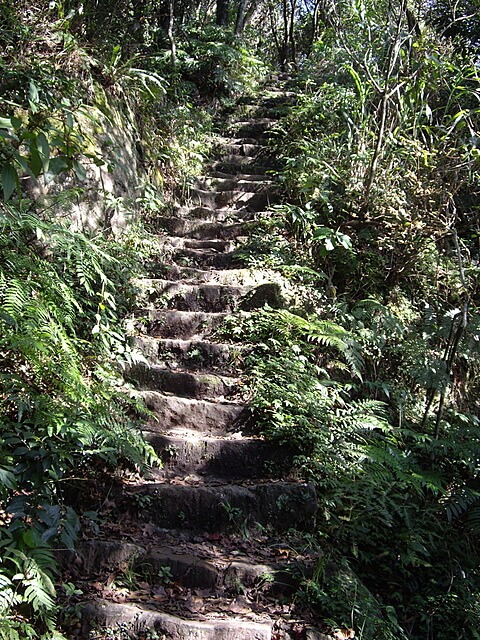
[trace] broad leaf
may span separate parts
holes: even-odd
[[[12,195],[16,189],[19,185],[19,180],[17,172],[15,168],[12,164],[5,164],[2,169],[1,179],[2,179],[3,196],[5,201],[9,200]]]

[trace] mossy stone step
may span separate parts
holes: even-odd
[[[174,249],[187,249],[200,250],[211,249],[219,253],[231,251],[235,246],[230,240],[218,239],[192,239],[174,235],[161,235],[157,237],[159,248],[163,249],[167,255]]]
[[[252,287],[205,283],[195,284],[173,280],[151,279],[145,279],[145,281],[138,281],[137,285],[141,288],[140,300],[145,300],[147,304],[152,304],[157,307],[187,311],[224,312],[231,312],[238,307],[242,300],[251,291]]]
[[[168,568],[171,580],[184,588],[226,591],[234,595],[253,588],[257,594],[264,593],[274,593],[278,595],[290,592],[295,581],[292,573],[308,575],[314,557],[310,562],[298,561],[275,562],[274,564],[256,561],[251,555],[233,554],[227,549],[218,548],[210,550],[209,546],[203,543],[173,546],[156,544],[155,537],[148,546],[123,542],[119,540],[82,540],[76,548],[75,562],[81,565],[85,575],[98,574],[98,570],[115,571],[130,570],[141,580],[151,584],[158,583],[161,572]],[[64,564],[73,560],[71,552],[66,552],[61,560]]]
[[[213,222],[220,222],[233,223],[242,222],[249,219],[247,212],[240,209],[233,209],[223,208],[219,209],[197,206],[193,207],[185,206],[183,207],[179,207],[176,212],[178,216],[186,219],[204,222],[204,223]]]
[[[288,470],[288,453],[282,448],[253,437],[243,436],[238,432],[228,437],[219,437],[205,436],[179,427],[180,434],[176,435],[173,429],[169,435],[158,433],[147,434],[147,438],[163,461],[163,468],[153,473],[156,478],[165,478],[186,477],[192,475],[227,480],[243,480],[276,476],[272,467],[277,471],[281,469]],[[271,460],[271,465],[266,461]]]
[[[273,528],[277,533],[294,527],[298,530],[309,530],[313,525],[317,507],[317,499],[314,486],[308,483],[292,483],[280,481],[249,485],[229,484],[197,484],[193,485],[181,484],[153,483],[136,487],[130,486],[125,489],[123,497],[127,500],[131,499],[134,504],[142,503],[142,519],[161,527],[173,529],[180,528],[197,531],[225,532],[234,529],[257,525]]]
[[[145,324],[147,332],[151,337],[155,337],[185,340],[195,338],[200,339],[211,335],[216,330],[220,328],[229,314],[223,313],[181,311],[175,310],[145,309],[141,309],[137,311],[137,315],[141,317],[145,317]]]
[[[264,176],[250,176],[246,178],[234,177],[222,177],[204,176],[198,178],[196,182],[196,189],[205,190],[212,190],[218,193],[222,193],[228,191],[238,191],[246,193],[256,193],[272,189],[275,185],[274,181]]]
[[[214,279],[217,272],[212,271],[212,277],[213,283],[183,281],[179,280],[149,279],[138,280],[137,285],[140,290],[139,299],[160,307],[185,311],[232,312],[237,309],[248,310],[258,309],[267,305],[274,308],[281,308],[286,304],[279,283],[247,280],[248,275],[243,276],[248,284],[242,285],[229,284],[238,280],[235,271],[218,271],[225,283],[215,283]]]
[[[213,171],[222,171],[235,174],[240,173],[250,173],[254,174],[265,175],[275,167],[275,164],[269,160],[269,162],[264,164],[259,164],[254,156],[245,156],[230,154],[225,154],[222,160],[214,161],[209,165]]]
[[[239,392],[239,378],[223,376],[206,372],[195,373],[182,371],[174,371],[158,365],[147,365],[139,363],[129,367],[125,374],[126,379],[134,383],[137,388],[154,390],[173,394],[177,396],[197,399],[221,397],[227,398]]]
[[[237,158],[245,157],[249,158],[249,161],[254,163],[257,158],[267,157],[270,151],[266,145],[248,143],[235,141],[228,141],[226,140],[218,144],[217,149],[217,155],[221,160],[226,161],[226,158],[233,156]],[[244,162],[248,164],[248,160]]]
[[[201,240],[209,240],[213,239],[230,240],[242,235],[246,235],[254,223],[250,222],[239,222],[228,224],[216,221],[208,221],[196,219],[192,220],[188,219],[168,216],[158,216],[155,220],[155,228],[164,230],[173,235]]]
[[[276,281],[280,283],[286,284],[286,279],[273,270],[269,269],[238,268],[224,269],[201,269],[193,267],[183,266],[174,263],[164,265],[164,270],[165,278],[146,278],[137,280],[138,287],[150,289],[156,287],[157,283],[177,281],[183,283],[197,284],[202,283],[254,287],[266,283]]]
[[[244,352],[249,348],[244,345],[213,342],[199,339],[192,339],[188,340],[182,339],[156,338],[142,335],[135,338],[134,342],[135,346],[149,362],[163,366],[180,367],[192,370],[202,369],[206,371],[217,370],[228,372],[236,369],[242,360]]]
[[[244,404],[234,402],[201,400],[168,395],[155,390],[144,390],[139,392],[147,407],[153,412],[154,416],[145,426],[145,431],[151,434],[159,434],[178,433],[178,429],[192,431],[206,435],[222,435],[230,431],[236,431],[250,415]]]
[[[219,207],[240,208],[257,212],[265,209],[269,206],[278,202],[280,198],[279,192],[271,189],[262,189],[258,192],[254,192],[236,189],[222,191],[218,191],[195,188],[191,188],[189,191],[190,202],[206,207],[213,208]]]
[[[252,138],[258,138],[268,132],[269,129],[276,124],[276,120],[267,118],[250,118],[252,119],[241,121],[236,121],[229,126],[228,131],[229,132],[239,137]]]
[[[239,248],[235,248],[230,251],[226,251],[222,252],[215,249],[207,250],[192,248],[174,248],[171,254],[171,258],[178,264],[187,266],[194,266],[203,269],[211,268],[216,269],[230,269],[236,267],[241,267],[243,263],[242,257]],[[243,237],[238,237],[237,241],[239,245]]]

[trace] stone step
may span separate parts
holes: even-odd
[[[267,305],[273,308],[281,308],[285,306],[285,292],[278,282],[250,280],[250,284],[241,285],[216,283],[199,283],[177,280],[145,279],[135,281],[139,289],[138,300],[154,307],[182,311],[201,311],[217,313],[222,312],[232,312],[239,309],[246,311],[262,308]],[[221,275],[225,282],[229,282],[230,272],[235,283],[235,274],[245,270],[226,270],[217,272],[211,271],[212,279],[215,274]],[[258,276],[263,278],[263,272],[259,272]]]
[[[226,158],[232,156],[237,157],[246,157],[250,159],[250,162],[255,163],[255,160],[260,157],[267,157],[270,150],[265,145],[231,141],[226,140],[219,143],[217,147],[217,153],[224,162]]]
[[[143,279],[135,281],[140,290],[138,298],[147,304],[162,308],[183,311],[228,312],[234,311],[251,290],[253,286],[238,286],[225,284],[192,283],[173,280],[153,279]]]
[[[296,104],[297,98],[297,93],[291,91],[280,89],[271,89],[265,93],[262,99],[254,96],[247,96],[243,97],[238,100],[238,105],[246,105],[266,107],[272,107]]]
[[[146,329],[149,336],[158,338],[187,340],[195,338],[200,339],[210,336],[222,326],[228,314],[224,313],[198,312],[171,310],[142,309],[137,312],[138,315],[146,318]]]
[[[251,118],[266,118],[276,123],[280,119],[285,116],[288,115],[291,105],[286,104],[282,104],[275,106],[271,106],[260,104],[252,104],[250,105],[242,105],[236,112],[236,116],[244,120]]]
[[[207,250],[213,250],[218,253],[230,252],[235,248],[235,244],[230,240],[212,238],[214,239],[194,239],[181,236],[171,235],[162,235],[157,237],[159,249],[164,251],[166,255],[174,249],[190,249],[198,251]]]
[[[253,287],[276,280],[280,283],[286,282],[283,277],[273,270],[269,269],[238,268],[224,269],[202,269],[191,267],[187,267],[175,263],[163,265],[165,277],[160,279],[152,278],[146,278],[137,280],[137,286],[144,287],[150,289],[157,286],[157,282],[165,281],[166,282],[178,281],[185,284],[199,284],[201,283]]]
[[[233,171],[219,171],[212,169],[208,172],[207,179],[214,179],[216,178],[230,180],[238,180],[256,182],[261,182],[265,183],[271,179],[271,177],[267,176],[263,173],[259,174],[249,173],[243,173],[239,172],[237,166],[237,170]],[[241,165],[239,165],[239,166],[241,170]]]
[[[213,342],[197,339],[189,340],[162,338],[157,338],[142,335],[135,338],[134,345],[145,357],[149,362],[163,366],[186,368],[190,370],[196,370],[201,369],[206,371],[219,370],[223,372],[230,372],[237,369],[242,360],[243,353],[247,350],[248,346]]]
[[[276,533],[294,527],[298,530],[308,530],[312,528],[317,507],[317,499],[314,485],[307,483],[296,483],[279,481],[245,485],[235,484],[215,484],[199,483],[194,485],[158,483],[143,484],[136,487],[129,485],[124,489],[124,497],[127,501],[131,499],[133,504],[143,503],[141,518],[158,526],[171,529],[181,528],[189,530],[219,532],[259,525],[263,527],[271,527]]]
[[[155,535],[148,546],[111,539],[103,540],[99,539],[82,541],[77,545],[75,558],[71,552],[62,554],[63,564],[74,561],[82,566],[82,571],[87,575],[98,575],[98,570],[113,572],[120,572],[130,569],[140,579],[152,585],[161,583],[161,576],[168,567],[170,581],[185,589],[208,590],[214,595],[219,592],[235,595],[254,588],[256,595],[270,593],[277,595],[289,593],[297,581],[293,574],[306,576],[311,573],[311,566],[317,559],[317,555],[279,562],[272,556],[272,561],[266,562],[264,558],[243,554],[235,549],[222,547],[207,539],[201,542],[181,541],[176,544],[169,543],[169,538],[159,535],[157,540]],[[278,546],[273,543],[272,551]]]
[[[228,132],[241,138],[253,138],[258,139],[259,136],[265,135],[271,127],[276,124],[276,120],[267,118],[250,118],[252,119],[241,121],[237,121],[230,125],[228,129]]]
[[[224,153],[221,160],[215,160],[209,165],[220,170],[222,165],[235,167],[234,172],[238,171],[237,167],[241,167],[241,171],[245,173],[251,172],[259,174],[263,174],[271,170],[270,161],[264,165],[260,164],[255,156],[248,156],[237,154],[232,154]]]
[[[175,249],[172,253],[172,259],[178,264],[193,266],[203,269],[229,269],[243,265],[242,258],[239,248],[233,251],[221,252],[215,250],[187,249]],[[243,238],[238,237],[237,242]]]
[[[247,218],[248,220],[247,212],[240,209],[234,209],[224,208],[220,209],[197,206],[193,207],[187,206],[181,206],[176,209],[176,215],[183,218],[194,221],[206,222],[226,222],[233,223],[242,222]]]
[[[264,176],[250,176],[245,179],[238,177],[220,177],[218,178],[206,176],[202,176],[197,179],[194,190],[213,190],[218,193],[233,191],[239,191],[243,193],[255,193],[273,188],[275,184],[273,180],[269,179]]]
[[[269,444],[258,438],[248,437],[236,433],[228,437],[204,436],[193,431],[185,433],[182,428],[182,434],[177,435],[173,432],[168,435],[160,433],[148,433],[147,438],[163,462],[163,468],[154,472],[154,477],[159,479],[178,478],[194,475],[212,479],[235,480],[245,480],[272,476],[272,469],[287,471],[291,466],[287,462],[287,454],[279,448]],[[267,464],[268,454],[272,455],[272,464]],[[279,466],[282,461],[284,466]]]
[[[222,191],[216,191],[196,188],[192,188],[188,191],[191,202],[209,208],[220,208],[224,207],[248,209],[250,211],[260,211],[265,209],[272,204],[278,203],[280,198],[278,193],[272,189],[264,189],[259,192],[250,192],[237,189]]]
[[[240,385],[239,378],[224,376],[207,372],[197,373],[182,371],[176,371],[154,364],[138,363],[127,368],[124,375],[127,380],[134,383],[138,389],[160,391],[164,393],[171,393],[177,396],[189,398],[203,399],[220,397],[227,398],[239,393]]]
[[[91,640],[98,638],[95,629],[107,629],[114,633],[118,632],[127,633],[130,640],[139,640],[150,636],[149,632],[164,640],[272,640],[272,622],[264,623],[258,623],[238,618],[224,619],[213,618],[209,621],[202,621],[185,619],[150,608],[146,608],[143,604],[122,604],[99,600],[86,606],[82,612],[82,639]],[[275,640],[282,640],[287,636],[277,636]]]
[[[246,235],[253,226],[253,222],[238,222],[231,224],[226,224],[215,219],[220,217],[219,211],[205,209],[212,212],[211,216],[215,220],[211,222],[200,219],[194,219],[194,220],[176,217],[158,216],[155,220],[155,225],[157,229],[161,229],[175,236],[184,237],[201,240],[231,240],[241,235]]]
[[[249,412],[244,404],[222,401],[215,402],[186,398],[164,394],[158,391],[146,390],[139,393],[148,409],[154,413],[155,419],[151,419],[145,426],[145,431],[151,438],[156,434],[169,434],[178,436],[191,431],[201,432],[205,435],[223,435],[227,432],[236,430],[249,416]]]

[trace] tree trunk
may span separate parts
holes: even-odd
[[[170,43],[170,47],[171,63],[174,68],[176,64],[176,45],[174,35],[174,23],[175,13],[174,0],[169,0],[169,15],[168,34],[168,38]]]
[[[243,33],[245,26],[245,22],[247,6],[248,0],[240,0],[238,7],[237,15],[236,19],[235,32],[236,35],[240,35]]]
[[[217,0],[216,11],[216,25],[224,27],[228,26],[229,2],[229,0]]]

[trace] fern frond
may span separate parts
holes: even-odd
[[[9,612],[16,605],[21,601],[21,599],[16,592],[15,586],[10,578],[6,575],[0,571],[0,614],[5,614]],[[1,621],[1,615],[0,618]]]
[[[354,374],[361,379],[361,370],[363,366],[363,358],[362,358],[359,345],[355,342],[352,333],[332,321],[315,319],[306,319],[302,317],[285,310],[278,310],[278,316],[284,324],[301,335],[308,341],[330,348],[334,348],[342,353]]]
[[[475,526],[480,515],[480,492],[474,490],[467,487],[463,487],[450,495],[444,504],[445,513],[449,522],[452,522],[473,511],[472,521]]]

